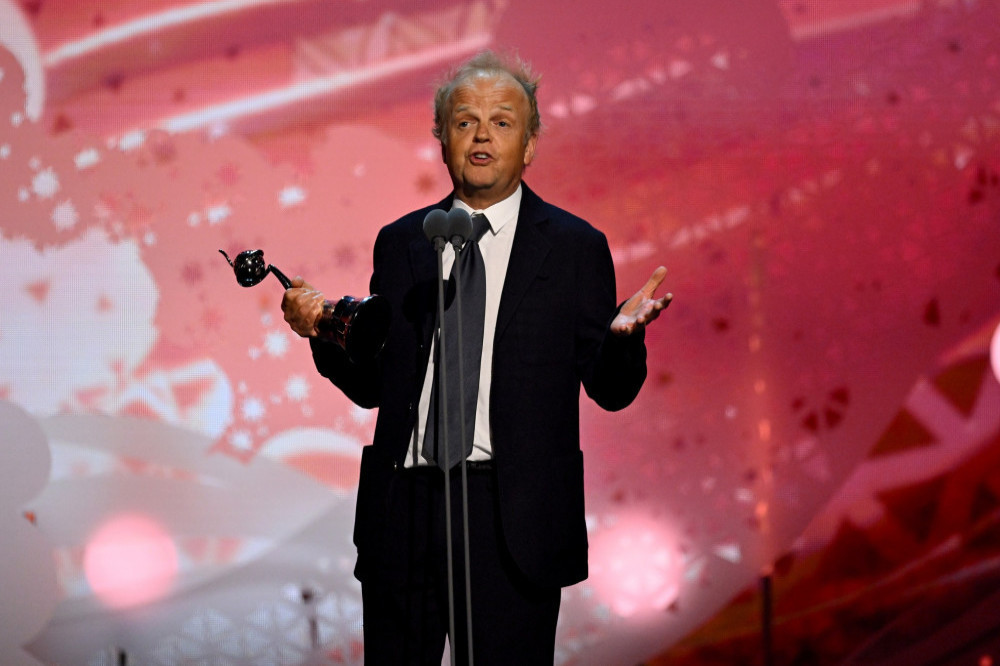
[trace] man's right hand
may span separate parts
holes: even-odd
[[[293,331],[302,337],[314,337],[318,334],[316,326],[322,313],[325,298],[322,292],[316,290],[301,277],[297,276],[291,280],[292,286],[285,291],[281,305],[285,320]]]

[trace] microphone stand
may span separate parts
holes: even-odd
[[[461,473],[461,483],[463,531],[466,620],[468,655],[468,665],[473,666],[473,648],[472,625],[470,550],[467,464],[466,456],[462,455],[460,463]],[[457,266],[463,248],[460,236],[453,236],[452,243],[456,253],[452,273],[455,285],[457,316],[457,354],[459,365],[459,386],[465,387],[464,378],[465,373],[463,347],[461,280]],[[460,430],[464,449],[464,443],[467,439],[466,409],[460,404]],[[454,601],[451,592],[449,598],[449,614],[454,617]],[[450,534],[448,538],[449,558],[450,563],[452,544]],[[446,471],[446,489],[450,488],[449,472]],[[450,507],[450,490],[446,490],[446,501]],[[450,515],[447,519],[450,528]],[[449,459],[447,469],[451,467]],[[449,509],[445,514],[451,514]]]
[[[445,308],[444,295],[443,251],[446,241],[441,235],[433,239],[437,259],[438,287],[437,310],[436,314],[437,322],[436,330],[437,336],[435,351],[437,360],[435,370],[438,386],[435,415],[437,435],[443,439],[438,448],[439,453],[443,448],[446,460],[444,467],[445,513],[448,604],[450,664],[456,664],[454,639],[455,635],[454,591],[450,487],[450,460],[448,460],[448,436],[447,427],[441,428],[441,423],[448,424],[448,415],[446,354],[442,353],[446,336],[444,322],[444,312]]]
[[[447,428],[439,429],[439,436],[443,437],[439,451],[443,449],[445,458],[444,473],[448,605],[450,664],[456,664],[456,648],[455,644],[456,630],[452,524],[451,475],[451,464]],[[445,242],[443,237],[435,237],[434,244],[437,256],[438,282],[437,333],[437,357],[436,372],[439,385],[436,415],[439,424],[448,422],[447,377],[447,355],[443,353],[445,339],[447,334],[444,324],[445,301],[444,297],[443,252]],[[461,471],[462,512],[463,524],[465,593],[466,607],[466,623],[469,666],[473,666],[470,551],[468,517],[468,486],[466,461],[464,455],[460,461]],[[458,358],[453,360],[459,363],[459,384],[464,387],[464,369],[462,361],[461,285],[457,264],[460,256],[463,239],[455,234],[451,240],[455,253],[452,276],[455,281],[455,294],[458,319],[457,331],[451,332],[457,335]],[[466,439],[465,409],[460,409],[460,430],[463,443]]]

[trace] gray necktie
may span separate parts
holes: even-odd
[[[452,269],[452,275],[458,270],[462,305],[462,356],[459,358],[457,298],[447,298],[444,316],[445,343],[437,353],[445,355],[448,422],[439,428],[438,387],[436,382],[433,389],[421,457],[430,462],[435,462],[444,470],[447,461],[453,467],[472,452],[478,394],[485,312],[486,280],[484,264],[478,241],[490,227],[487,218],[480,213],[471,216],[473,227],[472,235],[458,254]],[[447,430],[448,456],[438,454],[437,441],[444,442],[444,426]],[[461,410],[465,413],[466,435],[464,443],[461,434]],[[454,281],[449,280],[447,293],[455,297]],[[459,383],[459,362],[462,366],[464,385]]]

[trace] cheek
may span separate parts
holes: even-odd
[[[459,163],[460,159],[459,158],[461,151],[453,140],[450,140],[448,144],[442,147],[442,153],[443,161],[450,167]]]

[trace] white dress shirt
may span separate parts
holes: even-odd
[[[523,191],[519,184],[516,191],[506,199],[484,210],[474,210],[458,198],[454,199],[453,208],[461,208],[470,213],[482,213],[487,217],[490,227],[479,242],[486,274],[486,292],[482,358],[479,379],[479,391],[474,430],[473,450],[468,460],[487,460],[492,458],[489,409],[494,340],[499,304],[509,261]],[[427,464],[420,454],[427,422],[434,374],[434,349],[433,344],[418,407],[418,424],[405,465],[408,467]],[[443,273],[449,277],[454,261],[454,250],[449,243],[443,252]]]

